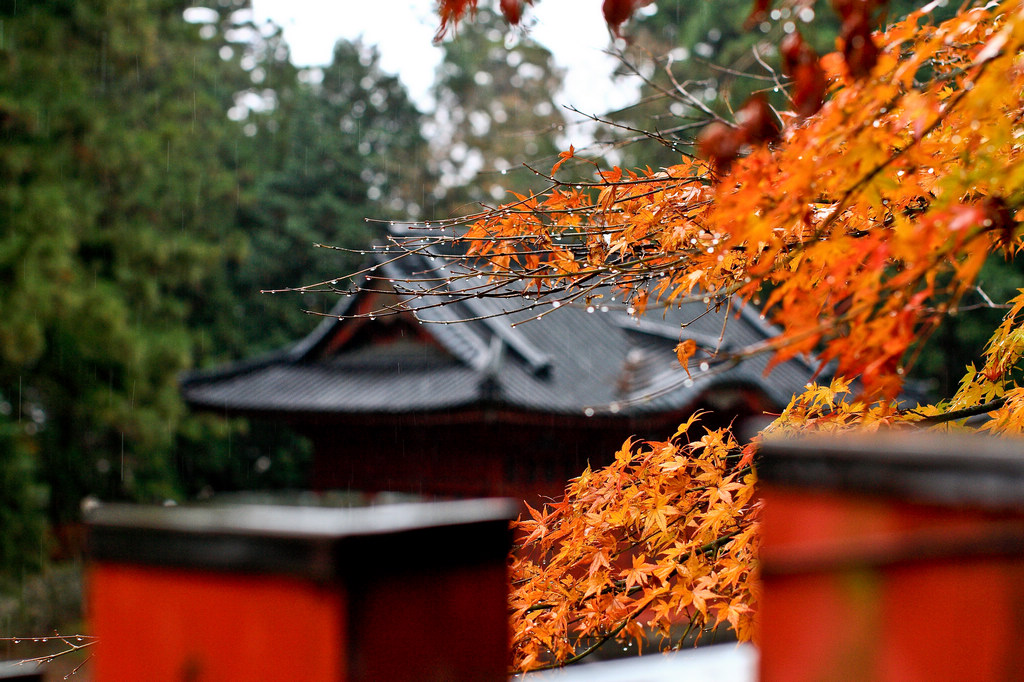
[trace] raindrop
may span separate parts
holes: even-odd
[[[551,304],[553,308],[557,308],[561,306],[561,302],[556,300],[557,301],[553,301]]]
[[[584,411],[585,416],[590,417],[594,416],[595,412],[595,410],[590,407],[586,407]]]
[[[684,380],[683,385],[688,388],[693,386],[694,384],[693,380],[689,378],[685,379],[687,380]]]
[[[700,371],[704,372],[709,370],[709,364],[706,362],[701,362],[699,366]]]
[[[621,407],[619,403],[618,402],[614,402],[609,405],[609,410],[613,413],[617,413],[620,411]]]
[[[587,313],[594,313],[595,311],[595,307],[593,306],[588,306],[586,310]]]
[[[632,315],[635,313],[635,308],[631,306],[626,309],[627,314]]]
[[[607,312],[609,311],[609,307],[606,305],[604,305],[600,307],[601,312]]]

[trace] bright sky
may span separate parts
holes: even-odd
[[[383,69],[399,75],[414,99],[423,107],[429,104],[428,91],[442,52],[431,43],[439,21],[432,12],[437,0],[252,0],[256,21],[271,20],[283,27],[285,38],[291,48],[293,62],[302,67],[329,63],[335,41],[340,38],[352,40],[361,37],[366,43],[379,45]],[[552,51],[558,64],[568,69],[565,92],[555,101],[560,104],[571,104],[587,113],[602,113],[611,108],[629,103],[634,95],[630,88],[612,84],[609,75],[616,61],[602,51],[609,46],[609,36],[602,17],[600,0],[545,0],[529,11],[535,19],[529,33]]]

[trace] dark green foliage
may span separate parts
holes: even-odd
[[[37,482],[32,444],[26,433],[37,428],[38,413],[30,414],[19,423],[17,416],[10,417],[13,407],[8,400],[0,397],[0,528],[4,529],[0,534],[0,591],[9,588],[20,582],[25,575],[38,569],[49,550],[45,527],[45,489]]]
[[[941,325],[923,347],[910,375],[911,379],[919,383],[932,399],[953,395],[967,366],[972,363],[979,368],[983,364],[982,353],[993,329],[999,325],[1005,311],[997,308],[987,307],[989,303],[1007,301],[1014,297],[1019,289],[1024,288],[1024,273],[1020,263],[990,260],[983,266],[979,279],[979,290],[961,303],[962,312],[945,317]]]
[[[158,498],[172,491],[165,458],[182,411],[175,375],[190,364],[189,316],[218,265],[232,256],[233,241],[222,229],[231,223],[234,181],[218,154],[233,131],[217,98],[209,96],[219,63],[215,50],[200,39],[196,28],[182,21],[180,3],[154,2],[113,6],[98,2],[32,4],[4,19],[0,79],[6,123],[0,155],[0,280],[4,284],[0,301],[0,389],[8,396],[20,395],[19,411],[33,406],[45,415],[32,438],[49,491],[51,520],[59,524],[77,517],[80,498],[96,490],[113,497]]]
[[[505,190],[524,192],[537,187],[537,177],[523,164],[529,164],[543,172],[549,171],[565,143],[560,140],[566,117],[555,101],[562,82],[562,74],[548,50],[525,36],[507,46],[506,39],[508,28],[503,19],[482,6],[472,20],[460,25],[458,37],[444,42],[444,60],[440,67],[434,88],[438,106],[432,125],[439,167],[446,192],[443,203],[451,212],[464,213],[478,210],[480,201],[489,204],[512,200]],[[439,217],[446,217],[446,211],[439,211]]]
[[[44,536],[45,518],[59,531],[79,519],[82,499],[160,501],[244,488],[301,487],[310,446],[281,427],[225,421],[214,415],[188,416],[179,394],[177,380],[183,370],[245,356],[298,339],[318,321],[301,308],[326,309],[334,300],[260,295],[261,288],[295,286],[336,276],[355,265],[335,251],[313,249],[314,242],[361,248],[376,230],[363,221],[366,216],[400,218],[421,213],[432,188],[418,114],[395,78],[381,72],[372,49],[341,43],[321,81],[292,67],[279,32],[250,24],[243,11],[248,0],[215,3],[216,14],[199,24],[184,21],[185,0],[0,2],[0,408],[0,502],[0,580],[18,580],[52,551]]]
[[[336,46],[333,63],[322,72],[322,80],[296,92],[282,105],[288,116],[279,116],[275,130],[263,129],[249,143],[279,149],[280,156],[258,179],[240,207],[239,225],[249,238],[249,256],[232,272],[235,305],[232,323],[236,345],[220,344],[239,355],[281,346],[304,336],[320,319],[302,311],[327,312],[337,299],[331,295],[258,294],[261,289],[277,289],[331,281],[356,268],[363,257],[354,253],[313,247],[316,243],[356,250],[384,232],[383,224],[365,219],[403,218],[420,214],[422,197],[432,192],[427,169],[427,147],[420,133],[420,116],[396,78],[380,71],[376,51],[361,45],[341,42]]]
[[[300,490],[308,488],[307,476],[312,458],[312,449],[308,440],[299,437],[282,425],[269,422],[241,420],[226,420],[213,415],[198,415],[183,427],[174,455],[174,467],[186,499],[200,499],[219,493],[243,490]]]

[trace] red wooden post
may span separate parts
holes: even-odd
[[[301,680],[311,682],[469,680],[505,680],[508,662],[507,585],[506,558],[510,541],[508,522],[518,507],[505,499],[349,509],[245,506],[214,508],[101,507],[90,519],[88,610],[93,633],[98,637],[93,668],[96,682],[149,681]]]
[[[895,432],[867,436],[817,437],[766,443],[759,468],[765,508],[762,527],[761,682],[831,680],[912,682],[942,680],[1024,680],[1020,647],[1024,639],[1024,443],[971,437]]]

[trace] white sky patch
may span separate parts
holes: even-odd
[[[330,62],[334,43],[341,38],[353,40],[361,37],[365,43],[378,45],[380,52],[382,69],[399,76],[421,109],[429,109],[433,103],[428,93],[443,52],[431,42],[439,21],[434,13],[435,0],[375,0],[371,3],[348,0],[252,0],[256,22],[272,20],[283,28],[295,64],[299,66],[320,66]],[[602,17],[600,0],[545,0],[527,11],[531,36],[553,52],[557,64],[567,69],[565,90],[556,97],[558,104],[570,104],[585,112],[600,113],[629,103],[636,98],[636,88],[610,79],[616,60],[605,53],[610,39]]]

